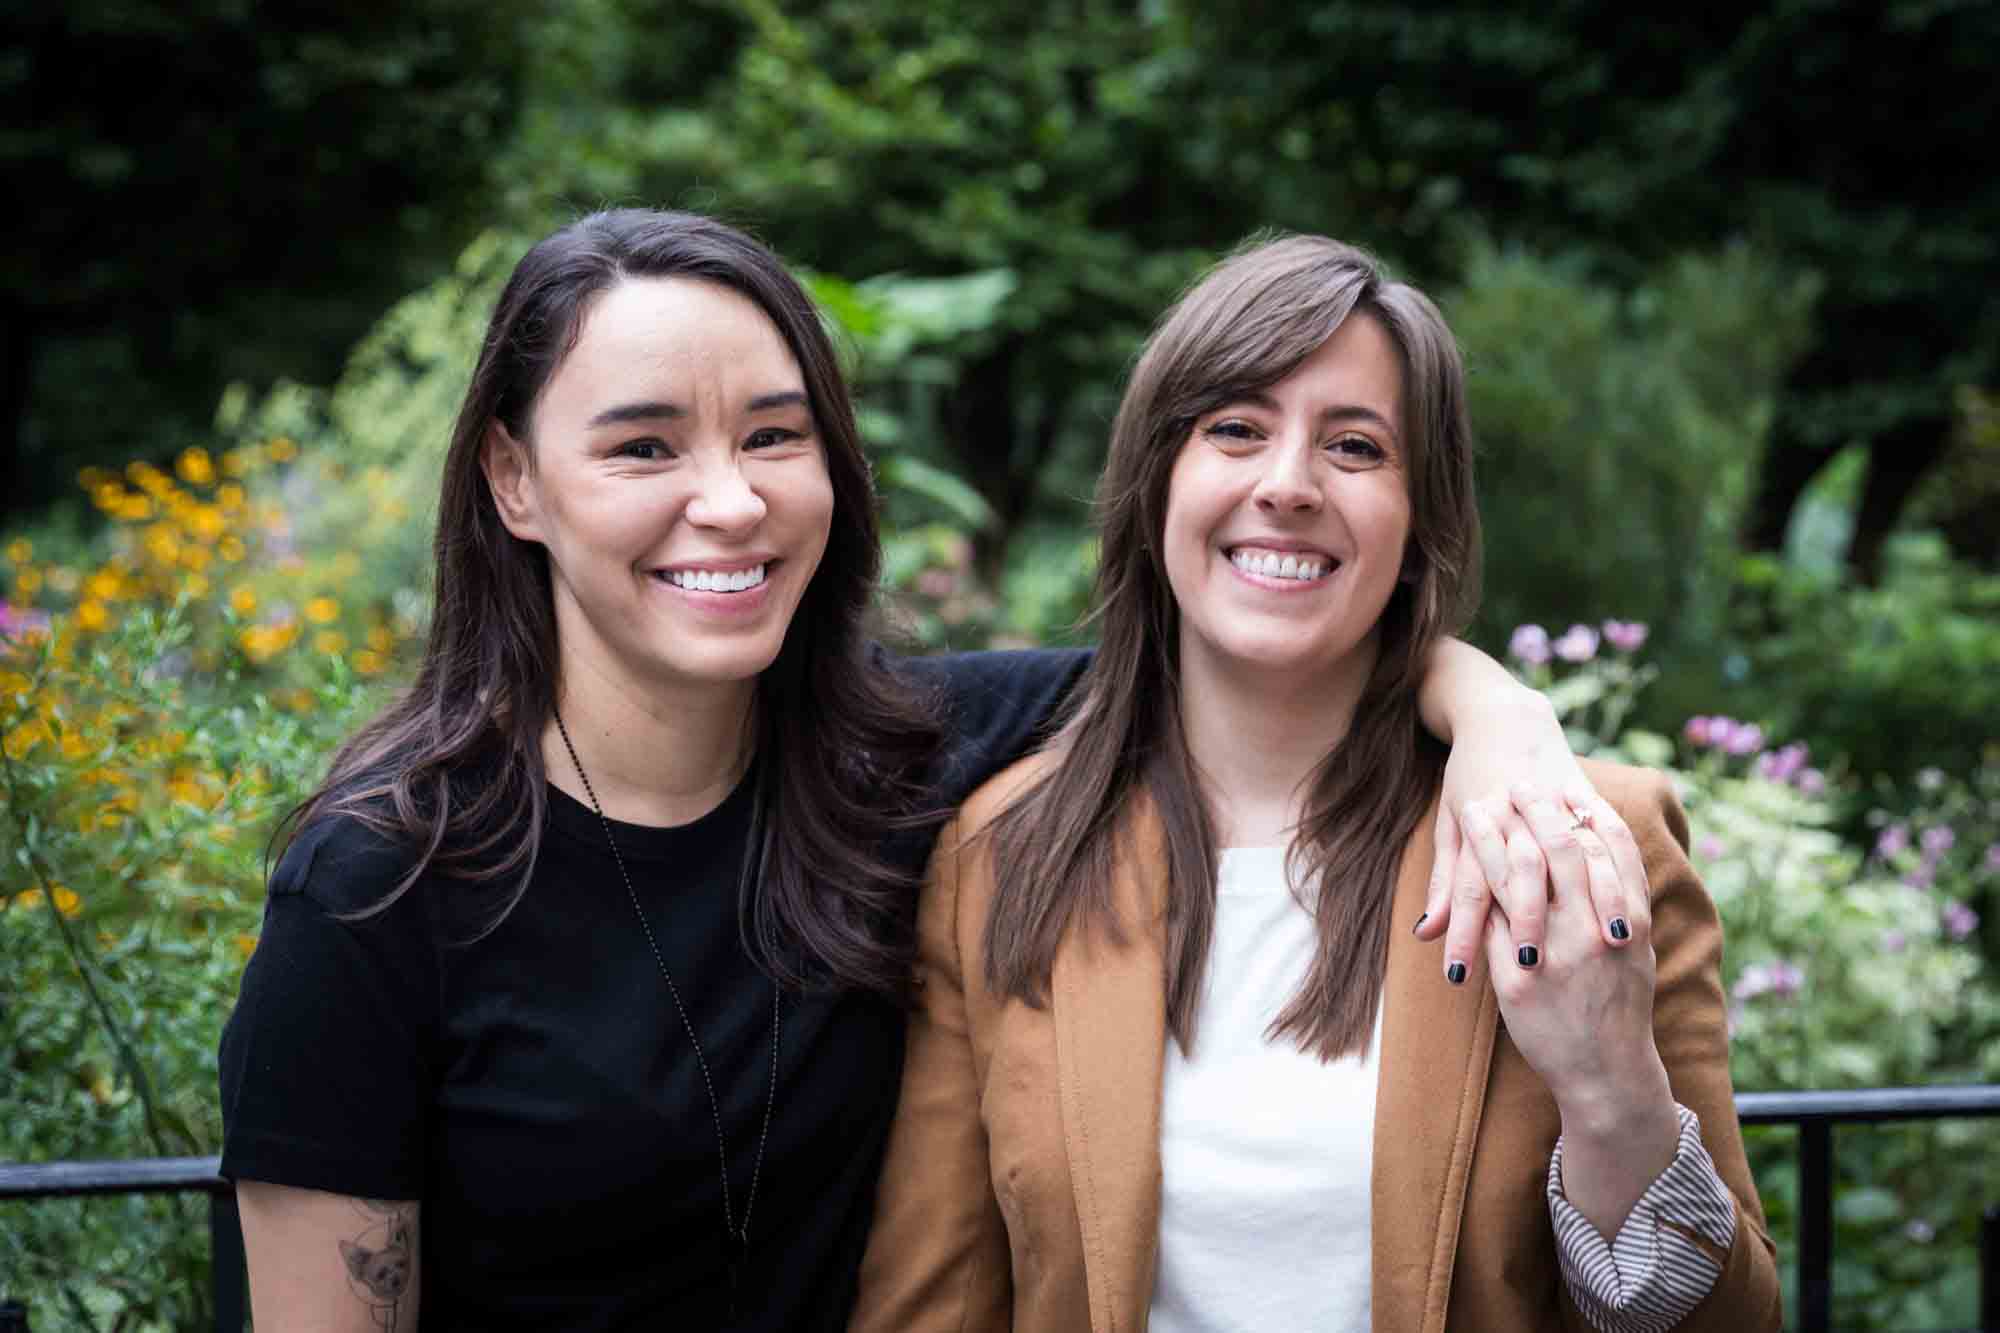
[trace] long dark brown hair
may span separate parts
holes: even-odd
[[[338,751],[325,783],[294,813],[293,831],[333,816],[348,816],[414,850],[411,868],[371,913],[394,903],[430,870],[509,889],[485,923],[492,930],[525,893],[539,851],[548,800],[541,743],[561,690],[557,631],[546,550],[514,537],[502,524],[479,457],[494,422],[525,442],[536,399],[573,345],[597,295],[627,279],[672,276],[717,282],[753,300],[779,330],[802,372],[835,495],[829,540],[772,665],[758,677],[754,714],[755,830],[743,880],[744,942],[761,967],[790,983],[830,982],[896,993],[906,984],[912,878],[882,856],[884,832],[928,819],[917,775],[939,739],[931,709],[869,654],[865,630],[880,559],[872,480],[831,343],[807,294],[768,249],[731,226],[689,213],[627,209],[590,214],[543,240],[520,260],[498,301],[454,428],[444,468],[435,543],[435,610],[415,683]]]
[[[1187,749],[1179,697],[1179,613],[1166,574],[1162,544],[1172,466],[1199,416],[1280,382],[1357,313],[1377,319],[1399,348],[1403,376],[1401,432],[1413,521],[1404,574],[1379,621],[1379,653],[1346,736],[1321,763],[1292,851],[1302,898],[1315,915],[1319,945],[1308,977],[1271,1029],[1326,1059],[1366,1047],[1381,989],[1390,906],[1404,844],[1429,805],[1441,776],[1443,750],[1420,726],[1416,689],[1437,638],[1463,626],[1475,600],[1480,543],[1461,358],[1441,314],[1420,291],[1386,279],[1370,255],[1325,237],[1297,236],[1253,243],[1209,271],[1164,315],[1139,356],[1118,412],[1097,497],[1101,552],[1094,597],[1102,642],[1051,745],[1062,759],[989,826],[999,893],[986,928],[986,980],[996,993],[1045,1004],[1055,952],[1068,930],[1101,930],[1123,939],[1113,897],[1114,867],[1130,849],[1138,809],[1150,804],[1164,830],[1167,859],[1165,949],[1168,1028],[1185,1049],[1191,1047],[1215,914],[1216,849],[1213,822]]]

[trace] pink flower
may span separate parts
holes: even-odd
[[[1719,743],[1728,754],[1741,757],[1753,754],[1762,748],[1765,738],[1763,730],[1754,724],[1742,723],[1736,724],[1726,740]]]
[[[1977,912],[1963,902],[1953,901],[1946,903],[1941,912],[1941,924],[1948,935],[1954,940],[1962,940],[1978,928],[1980,919]]]
[[[1888,953],[1895,954],[1903,952],[1907,946],[1907,935],[1903,930],[1893,928],[1884,932],[1880,942],[1882,950]]]
[[[1721,858],[1726,852],[1726,844],[1718,837],[1709,833],[1700,839],[1696,847],[1697,854],[1705,861],[1713,861]]]
[[[50,613],[36,608],[18,608],[0,601],[0,641],[31,633],[46,633],[50,626]]]
[[[930,568],[920,573],[915,580],[916,591],[923,596],[935,600],[943,600],[950,597],[957,589],[957,575],[949,570]]]
[[[1648,635],[1648,625],[1638,622],[1627,622],[1611,619],[1604,622],[1602,628],[1604,639],[1615,649],[1622,652],[1636,652],[1645,642]]]
[[[1789,783],[1804,767],[1807,756],[1807,749],[1803,744],[1794,743],[1758,757],[1756,768],[1759,776],[1778,783]]]
[[[1800,792],[1809,797],[1818,797],[1824,795],[1827,790],[1827,784],[1824,774],[1816,768],[1807,768],[1798,775],[1796,785]]]
[[[1955,845],[1955,833],[1949,826],[1939,825],[1924,830],[1920,837],[1920,845],[1926,858],[1934,860],[1940,858]]]
[[[1688,719],[1684,725],[1683,734],[1690,744],[1697,748],[1704,748],[1711,743],[1711,730],[1714,719],[1698,715]]]
[[[1573,663],[1587,662],[1596,656],[1599,645],[1598,632],[1582,624],[1573,624],[1568,631],[1551,645],[1554,653],[1565,661]]]
[[[1878,837],[1875,847],[1876,854],[1885,859],[1893,858],[1908,848],[1909,844],[1908,830],[1906,825],[1899,823],[1886,827]]]
[[[1783,999],[1795,995],[1802,987],[1805,978],[1802,969],[1784,960],[1777,960],[1766,964],[1752,964],[1744,969],[1732,991],[1736,999],[1746,1001],[1769,994]]]
[[[1537,666],[1546,664],[1550,659],[1550,642],[1546,631],[1539,624],[1522,624],[1514,630],[1509,643],[1510,655],[1528,665]]]
[[[1926,861],[1905,873],[1901,881],[1908,887],[1914,890],[1925,890],[1931,887],[1935,880],[1936,871],[1934,862]]]

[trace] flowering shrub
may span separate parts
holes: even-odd
[[[1738,1089],[1831,1088],[2000,1080],[2000,989],[1974,938],[1980,902],[2000,878],[2000,852],[1990,851],[2000,813],[2000,755],[1963,780],[1937,774],[1919,783],[1915,802],[1897,814],[1878,810],[1873,846],[1855,846],[1836,831],[1846,781],[1815,768],[1805,741],[1780,742],[1757,723],[1721,716],[1695,716],[1673,738],[1622,728],[1634,696],[1650,677],[1618,643],[1643,642],[1643,630],[1602,626],[1608,657],[1586,626],[1553,640],[1537,626],[1521,626],[1509,648],[1519,671],[1555,699],[1578,747],[1670,770],[1689,814],[1695,863],[1725,922],[1724,984],[1729,994],[1733,1075]],[[1838,1152],[1836,1323],[1846,1327],[1916,1328],[1972,1325],[1978,1213],[2000,1194],[2000,1147],[1989,1121],[1843,1129]],[[1750,1135],[1752,1158],[1790,1282],[1798,1189],[1791,1131],[1769,1130]]]

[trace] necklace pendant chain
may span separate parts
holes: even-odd
[[[732,1321],[750,1245],[750,1224],[775,1103],[779,1061],[780,1021],[780,987],[774,979],[772,985],[771,1073],[764,1115],[741,1227],[736,1225],[730,1190],[726,1137],[713,1078],[689,1013],[674,982],[605,813],[558,711],[554,716],[564,745],[604,830],[606,840],[648,944],[686,1032],[704,1084],[715,1127],[722,1190],[721,1195],[725,1231],[732,1245],[729,1280]]]

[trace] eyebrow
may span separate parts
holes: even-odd
[[[1399,441],[1400,437],[1394,423],[1372,408],[1357,404],[1336,404],[1328,407],[1319,414],[1319,420],[1323,422],[1359,420],[1374,424],[1388,433],[1393,441]],[[1281,410],[1275,398],[1262,390],[1253,390],[1237,396],[1223,407],[1233,404],[1246,404],[1275,412]]]
[[[653,420],[670,420],[685,417],[687,410],[678,404],[661,401],[643,401],[617,405],[603,410],[591,417],[587,425],[592,428],[608,425]],[[789,406],[809,406],[807,395],[800,390],[786,390],[758,395],[747,401],[745,412],[758,413]]]

